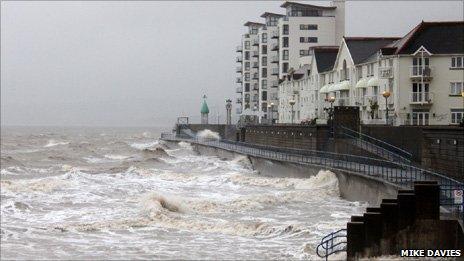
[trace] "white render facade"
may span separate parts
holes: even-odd
[[[248,22],[244,25],[248,27],[248,33],[243,36],[241,45],[237,49],[239,56],[237,60],[240,64],[236,71],[240,74],[237,80],[239,84],[236,91],[239,95],[236,101],[238,106],[236,113],[240,115],[257,115],[261,123],[277,122],[279,118],[279,85],[290,68],[297,69],[301,66],[299,62],[301,57],[307,57],[309,47],[319,45],[335,45],[343,37],[345,26],[345,0],[333,0],[329,6],[318,6],[287,1],[280,6],[286,9],[286,15],[270,13],[264,13],[261,17],[265,19],[265,24]],[[247,56],[248,51],[252,57]],[[249,48],[247,42],[250,42]],[[256,51],[258,56],[254,55]]]
[[[330,108],[329,96],[335,98],[334,106],[359,106],[361,122],[365,124],[387,124],[387,107],[388,109],[388,124],[399,125],[450,125],[459,124],[464,117],[464,51],[462,47],[462,30],[464,22],[423,22],[403,38],[343,38],[337,56],[330,71],[314,74],[316,73],[313,59],[307,78],[294,79],[294,75],[290,75],[290,79],[281,84],[280,91],[279,123],[291,123],[291,112],[288,104],[290,99],[295,100],[294,111],[294,124],[315,118],[328,119],[328,113],[324,108]],[[447,43],[434,44],[432,34],[457,34],[457,37],[448,37]],[[368,48],[377,45],[375,52],[359,53],[359,46]],[[319,88],[319,98],[312,99],[314,88]],[[389,94],[387,100],[382,94]],[[425,36],[420,34],[427,31]],[[315,101],[318,105],[311,105]]]

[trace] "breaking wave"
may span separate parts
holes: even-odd
[[[202,140],[220,140],[220,135],[216,132],[214,132],[208,129],[206,129],[197,133],[196,137]]]
[[[51,139],[51,141],[50,139],[46,145],[44,145],[45,148],[57,146],[62,145],[66,145],[70,143],[71,142],[63,141],[58,141]]]

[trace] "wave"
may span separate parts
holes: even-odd
[[[220,140],[220,135],[216,132],[214,132],[208,129],[206,129],[197,133],[197,138],[204,140]]]
[[[143,143],[134,143],[130,144],[131,147],[139,150],[143,150],[146,149],[151,148],[160,144],[158,140],[155,140],[155,141]]]
[[[45,148],[52,147],[60,145],[66,145],[70,143],[71,142],[65,141],[57,141],[52,139],[50,140],[49,140],[47,144],[44,146]]]
[[[31,192],[39,192],[48,193],[59,189],[67,184],[66,180],[62,180],[55,178],[43,178],[45,179],[27,180],[13,180],[15,181],[7,180],[0,180],[0,186],[3,192],[7,191],[12,192],[18,193],[18,192],[22,193]]]

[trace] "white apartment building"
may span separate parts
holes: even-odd
[[[319,6],[286,1],[281,7],[286,8],[286,16],[282,17],[278,22],[279,34],[279,69],[280,67],[279,78],[281,79],[285,76],[290,68],[298,69],[300,57],[308,55],[308,51],[311,46],[322,45],[338,45],[345,32],[345,2],[337,0],[331,2],[330,6]]]
[[[237,68],[237,72],[241,74],[236,80],[240,85],[236,90],[239,95],[236,101],[238,105],[237,114],[258,116],[261,123],[269,122],[271,117],[274,122],[279,118],[277,107],[279,106],[278,87],[290,68],[298,69],[300,58],[307,56],[309,47],[319,45],[335,45],[344,34],[345,22],[345,0],[333,0],[329,6],[319,6],[288,1],[281,5],[286,11],[286,15],[277,14],[266,12],[261,17],[265,19],[265,24],[248,22],[244,25],[248,27],[248,33],[243,35],[241,45],[236,48],[239,55],[236,60],[241,64]]]
[[[299,101],[301,110],[300,115],[295,111],[295,122],[300,122],[308,117],[327,118],[327,113],[322,109],[331,106],[327,100],[330,96],[335,98],[334,106],[359,106],[361,121],[365,124],[385,124],[387,116],[387,106],[389,123],[396,125],[444,125],[457,124],[463,119],[464,113],[463,87],[464,81],[464,22],[423,22],[402,38],[345,37],[342,41],[331,70],[327,72],[318,73],[319,95],[318,106],[309,105],[307,100],[311,101],[310,91],[302,94]],[[289,107],[280,106],[281,122],[291,122],[285,114]],[[302,90],[314,88],[314,84],[310,81],[302,83]],[[290,76],[282,87],[295,84],[295,77]],[[282,104],[289,99],[289,93],[281,92],[285,97],[280,98]],[[387,99],[383,96],[383,92],[389,94]]]

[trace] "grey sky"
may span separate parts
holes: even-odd
[[[198,117],[202,95],[206,93],[214,119],[218,108],[224,115],[224,99],[235,97],[235,46],[239,44],[241,35],[245,30],[242,24],[248,20],[257,20],[264,11],[279,12],[283,13],[284,9],[279,7],[282,1],[250,2],[155,2],[15,2],[1,2],[1,107],[2,125],[85,125],[128,126],[171,125],[177,116],[181,114]],[[452,20],[463,20],[463,2],[427,1],[352,1],[346,3],[346,35],[351,36],[402,36],[421,21]],[[309,2],[328,6],[329,2]]]

